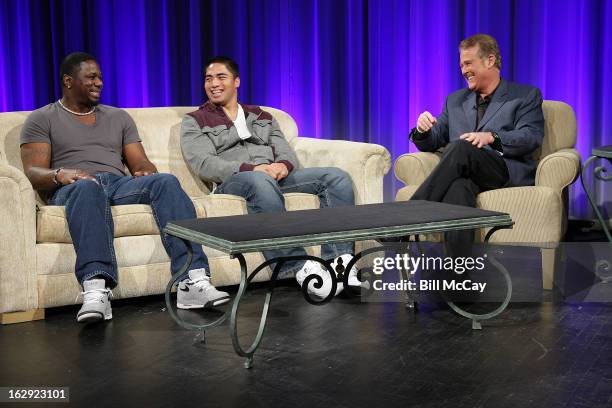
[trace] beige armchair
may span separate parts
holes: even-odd
[[[552,289],[557,246],[564,235],[566,227],[567,195],[566,187],[575,181],[580,169],[580,156],[574,148],[576,140],[576,123],[574,111],[568,104],[556,101],[544,101],[543,110],[545,121],[545,133],[543,144],[535,156],[539,161],[536,174],[535,186],[505,188],[481,193],[477,198],[478,208],[509,213],[515,222],[514,229],[497,231],[491,238],[490,243],[535,246],[541,248],[542,257],[543,289]],[[432,153],[419,152],[401,155],[396,161],[394,167],[395,177],[406,185],[397,192],[395,200],[408,200],[439,162],[440,155]],[[478,234],[476,240],[483,240],[486,229]]]

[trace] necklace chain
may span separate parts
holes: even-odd
[[[66,111],[72,114],[79,116],[86,116],[91,114],[95,112],[96,108],[95,106],[88,112],[84,113],[76,112],[69,109],[62,103],[61,99],[58,101],[61,107]]]

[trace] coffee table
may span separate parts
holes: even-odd
[[[230,319],[230,333],[234,349],[238,355],[246,357],[245,368],[251,368],[254,354],[262,340],[271,299],[278,275],[284,262],[295,260],[313,260],[321,263],[330,274],[332,283],[330,293],[323,299],[312,298],[307,291],[308,284],[313,280],[318,284],[322,284],[322,279],[314,275],[308,276],[302,285],[302,292],[306,301],[314,305],[321,305],[331,301],[340,280],[348,291],[348,271],[364,255],[396,247],[396,244],[385,244],[359,252],[348,265],[339,265],[338,270],[333,272],[331,261],[308,255],[285,257],[267,260],[256,268],[248,275],[244,253],[273,249],[309,246],[340,242],[383,239],[464,229],[491,228],[484,239],[486,243],[492,234],[499,229],[512,228],[513,222],[508,214],[455,205],[416,200],[410,201],[274,213],[265,213],[175,221],[167,224],[163,232],[183,239],[189,251],[186,263],[170,280],[166,288],[165,299],[170,316],[181,326],[189,329],[204,330],[219,325],[225,320],[227,313],[211,323],[200,325],[187,322],[180,318],[174,310],[170,297],[171,290],[177,281],[190,266],[192,257],[190,241],[226,252],[239,261],[241,272],[240,286],[231,306]],[[268,288],[258,330],[254,340],[248,348],[243,348],[238,339],[237,315],[240,303],[251,280],[267,266],[275,264]],[[492,312],[480,315],[470,313],[447,301],[454,311],[472,320],[472,328],[481,329],[480,321],[496,316],[506,308],[510,300],[512,285],[507,270],[490,255],[489,260],[504,276],[507,286],[506,297],[500,306]]]

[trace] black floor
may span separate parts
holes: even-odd
[[[320,307],[308,305],[293,285],[286,285],[275,292],[265,336],[251,370],[243,369],[243,359],[234,354],[227,324],[207,332],[205,344],[201,334],[181,329],[169,317],[161,296],[114,302],[114,320],[91,326],[78,325],[73,321],[77,306],[51,310],[45,321],[0,327],[0,386],[69,386],[71,406],[216,407],[331,407],[603,407],[612,406],[612,304],[554,304],[550,302],[514,304],[500,316],[483,324],[483,331],[472,331],[469,321],[454,314],[444,305],[424,304],[417,315],[405,309],[401,303],[362,303],[356,299],[340,298]],[[251,291],[242,308],[240,321],[244,342],[250,340],[256,329],[265,290],[261,288]]]
[[[45,321],[0,326],[0,386],[70,386],[70,403],[55,406],[118,407],[364,407],[612,407],[612,284],[593,281],[593,274],[569,257],[590,259],[600,254],[574,246],[568,247],[568,261],[564,269],[566,300],[541,290],[538,249],[520,249],[520,257],[505,251],[504,260],[513,276],[513,302],[503,314],[483,324],[483,331],[472,331],[470,322],[429,298],[416,315],[401,303],[361,303],[358,298],[340,297],[321,307],[307,304],[293,282],[284,282],[275,292],[263,343],[256,355],[252,370],[243,369],[244,359],[233,353],[228,323],[207,332],[205,343],[202,334],[181,329],[168,315],[162,296],[113,301],[113,321],[85,327],[74,322],[78,306],[49,309]],[[244,346],[252,340],[257,328],[265,291],[261,285],[250,291],[241,308],[239,324]],[[572,241],[604,241],[601,234],[587,237],[579,225],[571,224],[567,235],[574,234]],[[179,312],[194,322],[217,317],[218,313]],[[51,406],[43,403],[29,404],[20,403],[13,406]]]

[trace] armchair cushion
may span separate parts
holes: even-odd
[[[572,108],[568,104],[559,101],[545,100],[542,106],[545,124],[545,136],[540,149],[534,156],[537,160],[541,159],[554,152],[564,149],[569,149],[574,147],[576,142],[576,123],[575,114]]]

